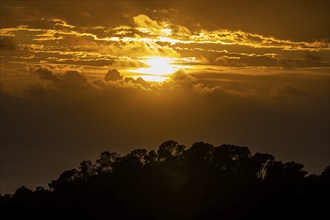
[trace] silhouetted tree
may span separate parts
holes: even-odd
[[[55,180],[51,181],[48,185],[49,185],[50,189],[57,191],[58,190],[64,190],[68,188],[72,187],[77,180],[79,176],[79,174],[77,170],[75,169],[71,169],[73,170],[69,170],[62,173],[57,180]]]
[[[79,168],[65,171],[56,179],[49,183],[49,190],[38,186],[34,191],[23,186],[17,189],[13,195],[0,196],[0,211],[4,219],[20,219],[24,218],[39,219],[137,219],[155,219],[159,220],[172,219],[182,220],[187,219],[201,220],[206,219],[301,219],[305,218],[318,219],[327,214],[330,198],[330,166],[326,167],[321,175],[308,175],[303,169],[303,165],[293,162],[286,162],[276,161],[273,155],[258,153],[252,155],[248,148],[225,144],[217,147],[203,142],[197,142],[187,149],[175,141],[171,140],[161,144],[157,150],[136,149],[123,156],[109,151],[102,152],[94,164],[89,160],[81,162]]]
[[[13,196],[13,199],[17,201],[22,201],[30,199],[33,195],[33,191],[24,186],[22,186],[16,190]]]
[[[155,150],[150,150],[152,151],[148,151],[150,152],[144,156],[145,163],[148,164],[152,165],[156,163],[158,159],[158,155]]]
[[[180,145],[175,141],[171,140],[165,142],[160,145],[158,151],[157,150],[158,155],[158,159],[159,161],[163,161],[169,159],[178,158],[182,153],[185,148],[185,146],[184,145]]]
[[[95,166],[93,166],[92,162],[88,160],[89,161],[83,161],[80,163],[79,170],[79,177],[84,180],[88,178],[94,174],[95,170]]]
[[[96,166],[97,172],[102,173],[107,173],[111,172],[112,168],[112,165],[115,161],[119,155],[116,153],[111,153],[108,151],[106,151],[101,153],[98,160],[96,160]]]

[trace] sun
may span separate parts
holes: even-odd
[[[160,75],[165,75],[170,74],[174,72],[174,68],[175,67],[171,66],[171,58],[156,57],[152,57],[148,59],[144,62],[150,67],[144,69],[142,72],[143,73],[153,74]]]
[[[175,58],[157,57],[148,57],[141,61],[147,65],[147,67],[134,70],[132,71],[139,74],[142,74],[138,76],[141,77],[145,80],[148,81],[152,81],[161,82],[166,80],[170,74],[171,74],[178,70],[177,66],[173,64]]]

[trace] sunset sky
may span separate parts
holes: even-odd
[[[63,171],[77,167],[82,160],[95,160],[100,152],[107,150],[125,154],[135,148],[155,149],[164,141],[173,139],[189,147],[193,142],[202,141],[218,145],[225,143],[249,147],[253,153],[260,152],[273,154],[278,160],[302,162],[309,173],[320,173],[330,162],[330,1],[111,1],[91,1],[0,1],[1,117],[0,193],[11,193],[22,184],[33,188],[39,185],[45,186]]]

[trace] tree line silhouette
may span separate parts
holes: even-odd
[[[216,147],[210,144],[202,142],[196,142],[188,149],[183,145],[171,140],[160,145],[157,151],[153,150],[136,149],[124,156],[111,152],[106,151],[100,154],[94,165],[90,160],[81,162],[79,168],[65,171],[55,180],[49,182],[49,190],[42,187],[31,190],[23,186],[17,189],[13,195],[1,195],[0,200],[0,212],[3,219],[21,219],[25,218],[40,219],[120,219],[182,219],[290,219],[307,218],[316,219],[327,215],[330,202],[330,165],[319,175],[308,175],[303,169],[303,165],[292,162],[285,162],[277,161],[271,154],[255,153],[253,156],[248,148],[225,144]]]

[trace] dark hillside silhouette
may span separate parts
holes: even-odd
[[[252,155],[248,148],[231,145],[221,145],[217,147],[203,142],[196,142],[188,149],[174,141],[166,141],[156,150],[135,149],[123,157],[114,152],[102,152],[94,165],[91,161],[82,161],[79,168],[65,171],[55,180],[49,182],[49,190],[38,186],[34,191],[22,186],[12,195],[1,196],[0,207],[1,215],[5,219],[114,219],[118,220],[125,219],[197,219],[290,219],[308,218],[315,219],[328,215],[330,196],[330,167],[327,167],[321,175],[308,175],[303,169],[303,165],[292,162],[285,163],[275,160],[273,155],[258,153]]]

